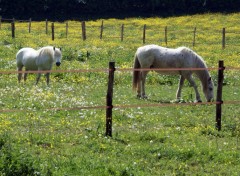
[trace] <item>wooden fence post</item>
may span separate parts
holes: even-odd
[[[226,43],[225,38],[225,31],[226,33],[225,28],[223,28],[222,31],[222,49],[225,49],[225,41]]]
[[[101,24],[100,31],[100,39],[102,39],[103,33],[103,19]]]
[[[165,28],[165,43],[167,47],[168,44],[167,31],[167,25]]]
[[[222,99],[222,91],[224,75],[223,73],[225,68],[224,65],[224,61],[221,60],[222,61],[219,61],[218,79],[217,93],[216,102],[216,127],[218,130],[219,132],[221,129],[221,123],[222,107],[223,102]]]
[[[108,87],[106,99],[106,103],[107,107],[106,108],[106,136],[108,136],[112,137],[112,111],[113,107],[112,103],[113,95],[114,76],[115,68],[115,62],[109,62],[109,72],[108,83]]]
[[[86,38],[86,25],[84,20],[81,24],[82,24],[82,38],[85,42]]]
[[[48,20],[46,18],[46,24],[45,28],[46,30],[46,34],[48,34]]]
[[[124,31],[124,24],[122,24],[121,29],[121,41],[123,41]]]
[[[13,20],[11,24],[12,38],[15,38],[15,20]]]
[[[54,41],[55,38],[54,33],[54,24],[53,22],[51,26],[52,34],[52,40]]]
[[[146,36],[146,24],[144,24],[143,31],[143,44],[145,44]]]
[[[28,25],[29,29],[29,33],[31,33],[31,21],[32,21],[30,17],[29,22],[29,27]]]
[[[193,48],[195,45],[196,33],[196,28],[195,26],[193,33]]]
[[[2,20],[2,16],[0,16],[0,28],[1,30]]]
[[[68,38],[68,30],[69,26],[68,28],[68,22],[66,22],[66,38]]]

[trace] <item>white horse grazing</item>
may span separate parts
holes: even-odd
[[[188,48],[184,47],[180,47],[175,49],[165,48],[160,46],[154,45],[146,45],[138,48],[135,55],[134,68],[135,69],[143,68],[147,69],[152,68],[156,68],[173,69],[168,71],[166,70],[155,70],[156,72],[164,74],[173,75],[179,74],[180,76],[179,86],[177,91],[176,98],[179,99],[181,98],[181,93],[184,82],[186,78],[193,87],[195,91],[197,101],[200,102],[202,101],[195,82],[192,76],[193,72],[200,80],[202,85],[203,92],[208,102],[213,100],[214,94],[213,88],[214,86],[212,80],[208,71],[205,63],[201,57],[193,51]],[[149,70],[133,70],[133,90],[137,90],[138,95],[137,96],[142,98],[146,98],[145,91],[145,82],[146,76]],[[194,68],[200,68],[195,70]],[[184,68],[189,68],[189,70],[187,69]]]
[[[24,66],[26,71],[36,71],[36,70],[40,71],[45,70],[45,71],[53,69],[52,68],[52,66],[55,62],[57,67],[61,65],[62,52],[61,54],[61,48],[56,48],[51,46],[47,46],[37,50],[35,50],[31,48],[23,48],[18,51],[16,55],[16,58],[18,71],[22,71],[22,69]],[[49,84],[49,79],[50,73],[48,72],[47,71],[46,76],[47,84]],[[42,73],[38,73],[36,81],[37,85],[39,81]],[[18,82],[20,83],[22,77],[22,73],[18,73]],[[27,73],[25,73],[24,76],[24,81],[26,81],[27,77]]]

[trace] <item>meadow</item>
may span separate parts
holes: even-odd
[[[31,23],[31,34],[28,30],[28,22],[15,22],[16,31],[15,38],[11,38],[11,24],[7,22],[1,23],[0,37],[0,175],[145,175],[240,175],[240,110],[239,106],[240,96],[239,84],[240,80],[240,44],[240,27],[239,23],[240,13],[231,14],[209,14],[162,18],[101,19],[93,21],[86,21],[87,40],[83,41],[81,33],[81,23],[77,21],[68,21],[68,32],[67,36],[65,22],[55,22],[55,41],[51,39],[50,22],[48,35],[45,31],[45,21]],[[108,76],[107,70],[109,61],[115,61],[116,68],[131,68],[133,64],[133,59],[136,49],[144,44],[142,40],[143,27],[146,23],[146,39],[145,44],[155,44],[166,46],[164,29],[167,25],[168,37],[167,47],[187,46],[195,51],[204,58],[209,68],[218,68],[218,60],[223,60],[226,67],[224,74],[222,121],[222,131],[217,131],[215,127],[216,105],[184,105],[194,101],[194,90],[186,81],[183,91],[183,101],[179,103],[174,103],[179,77],[159,75],[153,72],[148,75],[146,86],[146,92],[149,98],[145,100],[137,99],[131,87],[132,73],[128,71],[116,71],[115,76],[113,99],[113,105],[138,105],[142,107],[122,108],[113,108],[113,137],[105,137],[105,120],[106,112],[105,108],[91,109],[80,109],[85,107],[105,106]],[[20,48],[25,47],[39,48],[48,45],[52,45],[62,48],[63,57],[61,68],[53,68],[55,72],[50,75],[50,86],[47,86],[43,76],[36,87],[35,84],[36,75],[30,75],[26,83],[17,84],[17,75],[12,73],[5,74],[6,71],[16,71],[15,55]],[[226,28],[226,48],[222,49],[222,28]],[[211,70],[210,73],[217,86],[217,70]],[[104,24],[103,35],[100,40],[100,26],[103,20]],[[122,42],[120,36],[122,23],[124,26],[124,37]],[[196,26],[196,41],[193,47],[193,31]],[[162,104],[163,106],[153,107],[143,106],[150,104]],[[86,70],[90,72],[71,72],[71,70]],[[57,72],[57,70],[68,70],[69,72]]]

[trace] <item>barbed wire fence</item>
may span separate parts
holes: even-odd
[[[65,110],[69,111],[85,109],[106,109],[106,136],[112,136],[112,109],[117,108],[119,109],[124,108],[152,107],[179,106],[186,106],[208,104],[212,105],[216,105],[216,128],[221,131],[221,127],[222,105],[223,104],[222,95],[223,71],[226,70],[235,70],[239,71],[240,68],[224,68],[223,61],[219,61],[219,68],[207,68],[210,70],[218,70],[218,78],[217,97],[215,102],[197,103],[189,103],[163,104],[165,103],[157,104],[147,104],[119,105],[113,105],[113,98],[114,74],[116,71],[121,72],[127,72],[135,70],[131,68],[119,69],[121,68],[115,68],[115,63],[111,62],[109,64],[109,69],[100,69],[78,70],[52,70],[47,72],[67,73],[94,72],[109,72],[108,85],[106,99],[106,106],[88,106],[68,108],[69,107],[57,108],[51,108],[43,109],[48,111],[59,110]],[[125,36],[124,33],[125,29],[125,25],[123,23],[120,27],[120,36],[103,36],[104,29],[108,28],[112,28],[114,26],[104,26],[103,21],[100,26],[91,26],[91,28],[96,28],[100,29],[99,38],[101,41],[104,37],[109,38],[116,38],[122,41],[126,39],[139,38],[142,40],[142,44],[146,42],[146,40],[151,40],[151,38],[147,38],[146,32],[148,28],[146,25],[143,25],[142,32],[142,38],[138,36]],[[32,31],[32,23],[31,19],[27,20],[22,20],[8,19],[0,18],[0,30],[3,29],[2,22],[10,23],[12,25],[7,27],[7,30],[11,29],[11,37],[16,39],[16,27],[15,22],[24,23],[28,23],[28,32],[31,33]],[[81,36],[78,37],[82,39],[87,41],[86,22],[82,22],[78,25],[72,26],[81,29]],[[214,31],[222,36],[222,40],[221,44],[223,50],[226,46],[226,30],[224,27],[222,30]],[[197,30],[195,27],[192,32],[191,30],[185,31],[177,31],[183,33],[191,33],[193,34],[191,43],[193,47],[197,44],[196,39],[196,34]],[[166,26],[164,29],[164,42],[166,46],[169,44],[168,33],[172,31]],[[51,22],[51,39],[55,41],[55,23]],[[12,112],[20,112],[24,110],[19,109],[2,109],[0,111],[1,113]],[[75,35],[74,33],[72,34],[69,33],[69,25],[67,21],[65,34],[66,38],[71,35]],[[19,71],[0,71],[0,74],[13,74],[20,73]],[[49,23],[47,19],[45,22],[45,34],[49,34]],[[240,101],[225,101],[224,104],[240,104]],[[37,73],[40,71],[27,71],[27,73]],[[43,31],[44,25],[40,29],[39,27],[38,32]],[[229,31],[228,34],[233,34],[237,33],[233,31]],[[18,28],[18,30],[27,30],[24,28]],[[219,42],[211,44],[215,44],[219,45]],[[26,71],[21,71],[21,73],[26,73]],[[179,70],[184,68],[176,68]],[[192,70],[197,69],[195,68],[191,68]],[[57,25],[64,25],[62,23]],[[168,69],[164,71],[171,71]],[[43,70],[39,72],[44,73]],[[138,28],[142,28],[139,25]],[[150,26],[149,30],[151,30]]]
[[[114,97],[113,98],[114,76],[115,72],[131,72],[135,70],[138,71],[148,70],[149,71],[165,71],[188,70],[204,70],[199,68],[191,68],[157,69],[144,69],[122,68],[124,69],[119,68],[115,68],[115,62],[109,62],[109,69],[92,69],[70,70],[61,70],[39,71],[0,71],[0,74],[5,74],[28,73],[44,73],[48,72],[59,73],[72,73],[95,72],[108,72],[109,76],[108,77],[108,85],[106,93],[106,105],[92,106],[71,107],[51,108],[39,109],[46,111],[53,111],[60,110],[71,111],[87,109],[106,109],[106,136],[112,136],[112,116],[113,118],[112,111],[114,109],[139,108],[140,107],[144,108],[149,107],[174,107],[178,106],[207,105],[216,105],[216,128],[220,131],[222,126],[221,122],[222,112],[222,104],[240,104],[240,100],[231,101],[227,101],[223,102],[222,97],[224,73],[224,70],[231,70],[231,68],[225,68],[223,61],[219,61],[219,68],[206,68],[209,70],[218,70],[218,77],[217,92],[216,101],[212,102],[187,103],[171,103],[173,104],[166,103],[144,104],[131,104],[127,105],[123,104],[113,105],[113,101]],[[2,113],[6,113],[21,112],[26,110],[18,109],[1,109],[0,112]],[[233,68],[239,72],[240,68]]]

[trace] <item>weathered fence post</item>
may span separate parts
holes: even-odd
[[[195,26],[193,33],[193,48],[195,45],[196,33],[196,28]]]
[[[82,39],[85,40],[86,40],[86,25],[84,20],[81,24],[82,28]]]
[[[66,22],[66,38],[68,38],[68,22]]]
[[[15,20],[13,20],[11,24],[12,38],[15,38]]]
[[[219,62],[218,79],[217,93],[216,102],[216,127],[218,130],[219,132],[221,129],[221,123],[222,107],[223,102],[222,99],[222,91],[224,75],[223,73],[225,68],[224,66],[224,62],[222,60],[220,61]]]
[[[225,28],[223,28],[222,31],[222,49],[225,49],[225,41],[226,43],[225,38],[225,31],[226,33]]]
[[[167,47],[168,44],[167,31],[167,25],[165,28],[165,43]]]
[[[101,24],[100,31],[100,39],[102,39],[103,33],[103,19]]]
[[[1,30],[2,20],[2,16],[0,16],[0,28]]]
[[[46,24],[45,28],[46,30],[46,34],[48,34],[48,20],[46,18]]]
[[[30,17],[29,22],[29,27],[28,25],[29,30],[29,33],[31,33],[31,21],[32,21]]]
[[[122,24],[121,27],[121,41],[123,41],[124,33],[124,24]]]
[[[52,40],[54,41],[55,38],[54,33],[54,24],[53,22],[51,26],[52,34]]]
[[[109,62],[109,72],[108,83],[108,87],[106,99],[106,106],[107,104],[106,111],[106,136],[108,136],[112,137],[112,114],[113,104],[112,106],[113,92],[114,77],[115,67],[115,62]]]
[[[144,24],[143,31],[143,44],[145,44],[146,34],[146,24]]]

